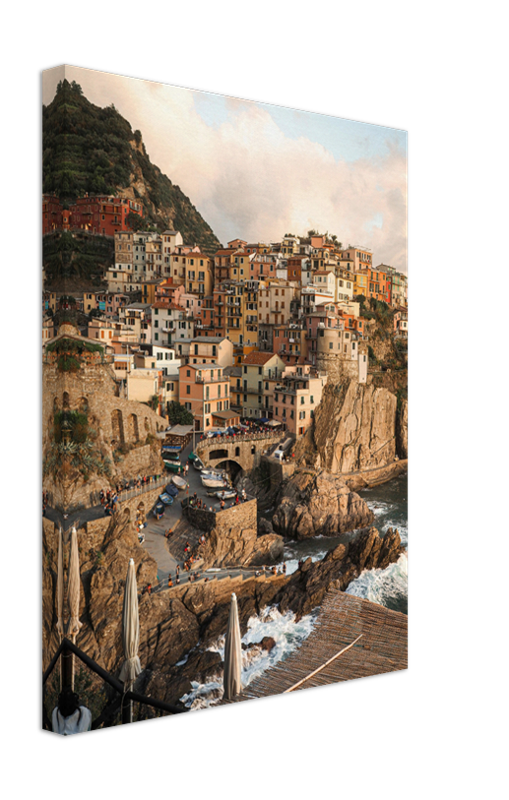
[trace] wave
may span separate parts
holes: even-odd
[[[294,612],[289,611],[283,614],[274,606],[269,606],[259,615],[249,618],[247,632],[241,639],[245,645],[256,644],[267,636],[272,637],[276,643],[270,652],[254,647],[244,650],[242,654],[242,683],[244,687],[248,685],[265,671],[284,659],[300,645],[312,631],[319,610],[303,617],[296,623]],[[191,680],[192,690],[179,699],[191,710],[210,707],[217,704],[223,698],[223,668],[207,682],[203,684]],[[207,649],[219,653],[224,660],[224,650],[225,636],[223,635]]]
[[[366,599],[384,606],[390,609],[407,613],[408,607],[407,595],[408,591],[408,562],[406,553],[402,553],[397,562],[391,564],[385,569],[364,570],[360,576],[349,584],[345,591],[346,593]]]

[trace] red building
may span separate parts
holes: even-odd
[[[116,232],[131,230],[127,217],[131,213],[143,218],[143,208],[141,204],[133,200],[125,198],[106,196],[90,197],[86,196],[77,200],[75,204],[70,206],[71,216],[71,229],[76,230],[85,230],[99,235],[114,236]]]
[[[42,231],[43,235],[50,233],[55,230],[59,230],[63,229],[63,209],[59,199],[55,196],[46,194],[43,197]]]
[[[82,230],[101,235],[112,236],[117,232],[131,230],[128,220],[130,212],[143,218],[143,207],[141,203],[125,198],[106,196],[83,197],[79,199],[67,209],[63,209],[61,202],[55,195],[43,195],[43,235],[56,230]]]

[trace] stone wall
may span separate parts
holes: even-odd
[[[270,564],[280,559],[283,553],[283,540],[279,535],[273,534],[258,535],[257,516],[257,500],[253,499],[216,513],[188,506],[184,507],[184,516],[192,525],[207,534],[206,544],[199,550],[206,567],[228,566],[229,567]]]
[[[210,532],[215,527],[220,530],[235,526],[239,526],[243,528],[256,528],[257,520],[257,503],[256,499],[252,499],[229,508],[225,508],[223,511],[215,512],[202,509],[197,509],[187,504],[183,506],[183,516],[195,527],[206,532]]]
[[[159,443],[154,435],[165,428],[167,422],[146,405],[116,396],[117,389],[112,368],[107,364],[85,365],[76,373],[58,371],[54,364],[43,364],[43,456],[50,449],[55,411],[65,409],[86,411],[90,427],[97,433],[93,443],[98,460],[110,464],[110,476],[91,473],[87,482],[79,471],[69,466],[64,468],[57,480],[51,475],[45,475],[43,482],[44,488],[53,494],[54,506],[71,508],[90,504],[90,494],[115,483],[118,478],[132,478],[140,474],[156,474],[163,471],[164,466],[160,457]]]
[[[335,384],[339,383],[345,380],[351,379],[358,380],[359,372],[358,363],[357,359],[354,360],[342,358],[338,353],[318,352],[316,358],[316,365],[317,369],[327,374],[328,382]]]

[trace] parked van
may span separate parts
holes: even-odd
[[[285,456],[291,448],[293,441],[290,437],[281,444],[278,447],[273,453],[273,457],[280,461],[282,461]]]

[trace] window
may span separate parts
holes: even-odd
[[[191,388],[189,384],[186,387],[186,393],[189,394],[191,393]]]
[[[191,371],[189,370],[186,371],[187,377],[190,377],[191,375]],[[182,352],[182,348],[180,348],[181,353]]]

